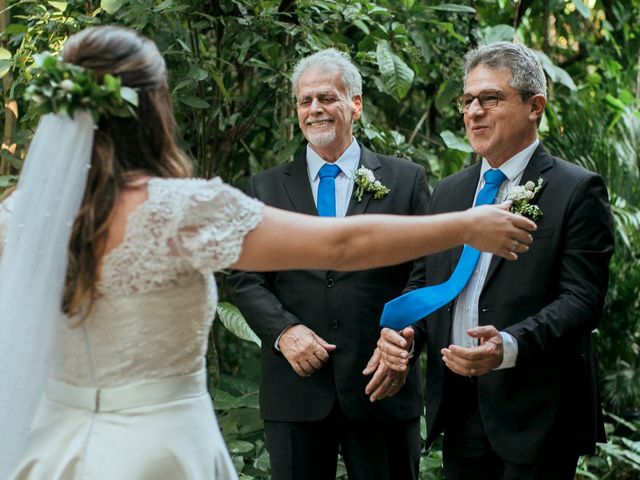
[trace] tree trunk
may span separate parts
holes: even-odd
[[[549,40],[550,30],[551,17],[549,7],[549,0],[544,0],[543,9],[543,50],[548,56],[550,48]]]
[[[13,154],[15,151],[16,145],[12,143],[18,114],[17,109],[17,102],[7,98],[12,82],[12,75],[10,70],[3,78],[2,97],[4,100],[4,124],[1,149],[6,150]],[[0,32],[5,32],[10,22],[10,13],[7,7],[7,0],[0,0]],[[10,173],[10,166],[6,159],[0,157],[0,175],[5,175]],[[0,41],[0,47],[5,47],[7,40],[3,37]]]

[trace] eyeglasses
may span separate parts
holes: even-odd
[[[478,95],[464,94],[456,99],[457,106],[460,113],[466,113],[475,99],[478,99],[481,108],[485,109],[494,108],[499,105],[499,100],[504,99],[504,96],[500,90],[488,90],[479,93]],[[525,101],[529,98],[535,94],[528,91],[517,91]]]
[[[477,95],[466,94],[462,95],[456,99],[457,106],[460,113],[466,113],[475,99],[478,99],[481,108],[487,109],[496,107],[502,97],[500,90],[489,90],[481,92]]]

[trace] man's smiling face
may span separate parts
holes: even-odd
[[[352,142],[352,126],[354,121],[360,118],[362,107],[362,100],[360,95],[349,98],[340,72],[323,70],[312,66],[302,74],[298,82],[297,103],[297,112],[299,125],[305,137],[315,151],[323,158],[328,161],[335,161]]]

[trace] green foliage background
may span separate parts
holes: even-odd
[[[640,177],[639,173],[640,107],[640,0],[461,0],[449,3],[433,0],[70,0],[66,1],[0,0],[0,73],[5,110],[0,119],[4,139],[0,155],[0,190],[15,183],[36,121],[24,101],[24,92],[31,79],[32,54],[46,50],[58,52],[69,34],[90,25],[117,24],[133,27],[156,41],[168,64],[174,105],[185,146],[194,159],[199,176],[218,176],[241,187],[251,173],[288,161],[303,142],[296,125],[294,104],[288,76],[297,58],[332,45],[350,52],[364,76],[364,116],[355,129],[357,137],[376,151],[408,157],[425,166],[431,183],[475,161],[465,140],[462,122],[453,102],[461,90],[462,54],[478,43],[517,39],[538,50],[550,82],[550,98],[540,137],[554,153],[602,174],[609,186],[618,240],[604,319],[595,334],[603,396],[609,416],[610,443],[600,447],[598,456],[581,459],[581,478],[640,479],[640,438],[637,421],[640,411],[640,255]],[[239,339],[218,324],[213,332],[210,359],[211,382],[220,422],[238,468],[244,478],[269,478],[269,468],[257,406],[258,350],[255,344]],[[434,449],[422,459],[421,478],[441,478],[440,453]],[[226,305],[220,311],[229,329],[242,329],[242,319]],[[220,279],[224,299],[224,278]]]

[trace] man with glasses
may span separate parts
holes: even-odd
[[[546,77],[533,51],[521,45],[501,41],[466,53],[464,93],[458,100],[470,144],[482,162],[442,180],[434,190],[430,206],[431,214],[470,208],[491,177],[498,176],[496,201],[502,201],[511,193],[523,198],[529,212],[537,205],[541,213],[531,249],[515,262],[505,262],[488,254],[481,254],[469,278],[454,301],[403,331],[383,330],[379,344],[385,364],[402,372],[410,362],[407,350],[418,350],[426,343],[427,355],[426,415],[429,446],[444,432],[443,460],[446,479],[490,480],[573,480],[579,455],[593,453],[596,441],[603,441],[604,431],[596,384],[591,335],[601,316],[608,280],[608,264],[613,251],[613,232],[606,188],[600,176],[548,154],[536,133],[546,104]],[[427,260],[427,285],[447,281],[461,256],[461,249],[430,256]]]
[[[364,390],[368,379],[362,373],[378,338],[380,313],[384,304],[412,285],[423,286],[425,273],[423,261],[416,269],[411,261],[397,266],[354,272],[306,270],[267,273],[235,272],[227,278],[235,302],[262,341],[260,393],[260,405],[274,480],[335,480],[339,449],[342,454],[350,480],[417,480],[421,450],[419,421],[422,410],[421,375],[417,366],[407,377],[379,369],[374,361],[367,369],[367,375],[383,381],[383,386],[372,395],[399,392],[393,398],[371,403]],[[424,170],[412,162],[374,153],[354,139],[352,129],[362,112],[362,78],[346,54],[332,48],[301,59],[291,75],[299,126],[308,143],[294,160],[256,175],[249,181],[249,193],[271,206],[313,215],[341,217],[366,213],[421,214],[426,211],[428,195]],[[354,173],[362,167],[360,179],[359,185]]]

